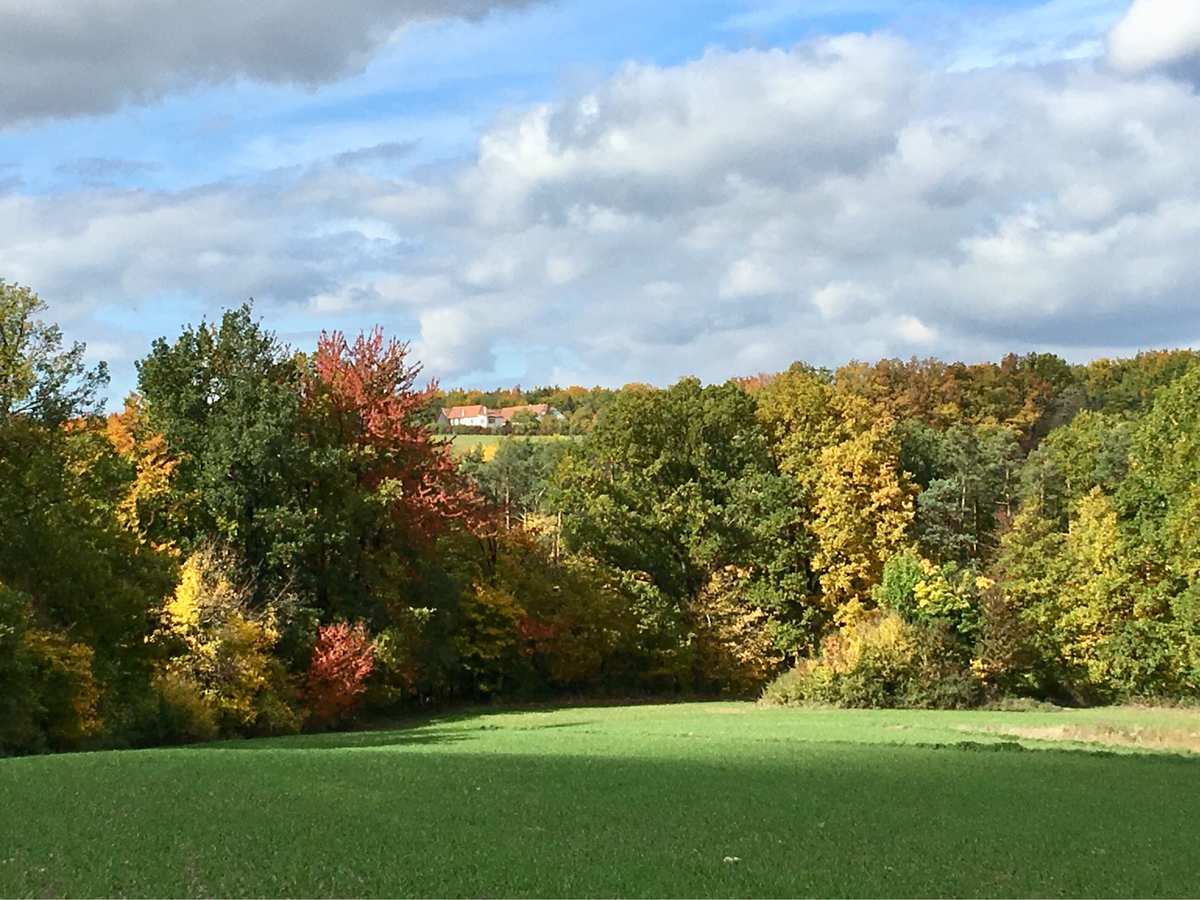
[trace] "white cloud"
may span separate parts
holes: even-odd
[[[933,342],[937,335],[935,331],[913,316],[903,315],[896,320],[896,331],[902,339],[914,344],[928,344]]]
[[[1155,69],[1200,64],[1200,5],[1194,0],[1134,0],[1128,11],[1108,35],[1108,59],[1115,68],[1125,73],[1138,73]],[[1200,65],[1195,70],[1200,73]]]
[[[728,269],[721,282],[718,293],[721,298],[734,299],[760,297],[776,293],[784,289],[784,284],[771,265],[759,257],[745,257],[735,261]]]
[[[789,51],[716,52],[675,67],[630,66],[576,99],[515,112],[485,133],[476,159],[456,169],[395,181],[354,168],[318,165],[254,186],[233,183],[178,193],[130,192],[102,186],[64,196],[0,195],[0,259],[12,261],[4,274],[37,287],[77,337],[88,337],[101,305],[186,293],[212,307],[254,294],[298,328],[350,327],[380,318],[409,327],[431,375],[483,379],[524,367],[523,384],[565,377],[585,382],[668,381],[688,372],[714,379],[783,366],[800,357],[820,364],[920,352],[967,359],[1040,348],[1077,356],[1200,339],[1200,274],[1193,261],[1200,242],[1200,95],[1181,80],[1129,76],[1094,62],[952,73],[930,68],[895,38],[857,36],[806,44]]]
[[[821,287],[813,294],[812,301],[824,320],[831,321],[855,319],[860,321],[873,317],[884,305],[885,300],[874,287],[855,283],[850,281],[835,281]]]

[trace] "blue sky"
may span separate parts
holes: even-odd
[[[1011,350],[1050,349],[1076,359],[1198,339],[1200,319],[1187,247],[1200,225],[1194,148],[1200,30],[1189,0],[975,1],[710,0],[665,4],[611,0],[348,1],[336,20],[310,0],[264,2],[252,16],[236,4],[128,3],[125,19],[96,25],[97,0],[82,0],[53,14],[0,0],[0,55],[14,67],[0,93],[0,276],[32,285],[68,333],[111,362],[116,397],[133,387],[133,364],[154,338],[253,295],[266,322],[301,347],[324,328],[384,327],[415,344],[430,373],[449,383],[670,381],[688,373],[714,380],[803,359],[825,364],[889,354],[984,358]]]

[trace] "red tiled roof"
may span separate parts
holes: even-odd
[[[489,411],[486,406],[480,405],[470,405],[468,406],[458,406],[447,408],[443,408],[442,413],[450,420],[474,417],[487,415]]]
[[[507,420],[511,419],[513,416],[521,412],[528,412],[536,416],[545,416],[549,411],[549,405],[544,404],[528,404],[503,408],[499,411],[499,415]]]

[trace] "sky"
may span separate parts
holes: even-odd
[[[290,345],[311,349],[322,330],[381,327],[410,344],[428,374],[448,386],[668,383],[690,374],[708,381],[784,368],[797,359],[824,366],[888,356],[980,360],[1043,349],[1075,361],[1200,342],[1200,0],[682,0],[668,4],[628,0],[159,0],[0,0],[0,278],[32,286],[69,339],[87,341],[89,358],[109,362],[114,399],[131,389],[151,341],[253,298],[257,314]]]

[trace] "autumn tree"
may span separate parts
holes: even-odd
[[[852,401],[843,415],[855,432],[852,437],[824,449],[819,460],[812,529],[818,543],[812,564],[819,573],[824,605],[832,612],[844,611],[851,603],[866,603],[887,559],[906,545],[913,516],[914,487],[899,467],[899,445],[892,420],[873,416],[862,401]]]
[[[87,369],[82,344],[63,351],[59,329],[34,319],[44,304],[29,290],[0,283],[0,590],[9,609],[0,615],[13,630],[13,691],[23,679],[32,706],[12,713],[26,722],[18,739],[26,749],[36,746],[69,747],[104,734],[110,721],[135,719],[133,709],[148,690],[150,660],[146,640],[153,627],[153,606],[171,584],[171,562],[147,547],[121,523],[118,511],[134,473],[106,439],[97,411],[106,376],[102,367]]]
[[[455,520],[469,525],[479,513],[478,499],[469,482],[461,476],[452,457],[449,444],[433,435],[420,417],[435,386],[419,390],[415,387],[421,366],[408,362],[408,344],[386,339],[379,328],[358,336],[352,346],[340,332],[322,334],[312,361],[312,372],[305,384],[306,406],[318,414],[336,445],[348,453],[348,462],[360,487],[375,494],[388,495],[391,509],[413,533],[429,538]]]
[[[822,450],[841,438],[841,420],[835,405],[834,392],[829,373],[800,363],[796,363],[756,392],[757,413],[781,472],[794,476],[810,489],[815,479]]]
[[[374,650],[365,624],[361,622],[352,625],[342,622],[320,627],[313,649],[311,663],[307,676],[305,695],[315,724],[328,725],[336,722],[353,710],[366,690],[366,680],[374,669]]]

